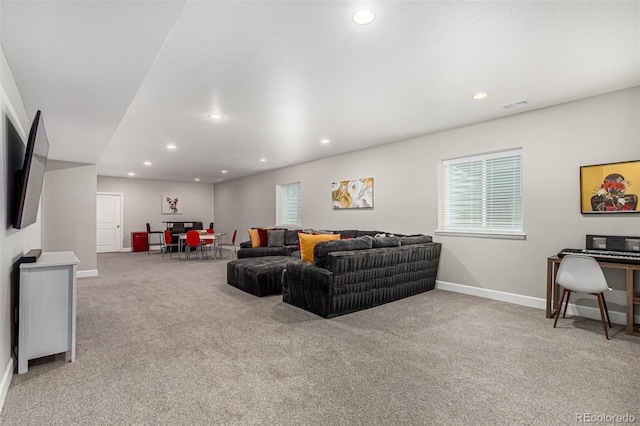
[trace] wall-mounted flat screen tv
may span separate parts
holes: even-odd
[[[49,148],[49,144],[44,125],[41,112],[38,110],[33,121],[28,138],[23,165],[22,169],[18,171],[16,178],[16,189],[17,199],[15,217],[13,224],[14,228],[21,229],[36,222],[43,183],[47,159]]]

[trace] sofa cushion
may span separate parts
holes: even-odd
[[[401,240],[399,237],[391,236],[386,236],[384,237],[376,237],[372,239],[373,243],[372,242],[373,248],[396,247],[401,245]]]
[[[284,247],[285,230],[279,229],[268,229],[267,232],[267,247]]]
[[[343,238],[345,239],[350,238],[354,238],[358,236],[358,230],[342,230],[337,232],[340,233],[342,239]]]
[[[237,254],[238,258],[262,257],[269,256],[288,256],[291,252],[285,247],[255,247],[257,248],[244,249],[238,250]]]
[[[299,229],[292,230],[286,229],[285,232],[284,241],[284,245],[297,245],[298,243],[298,235]]]
[[[251,241],[252,246],[253,248],[260,247],[260,237],[257,229],[255,228],[249,228],[247,231],[249,234]]]
[[[340,234],[324,235],[310,235],[303,233],[299,233],[300,248],[302,260],[310,263],[314,263],[314,248],[317,243],[322,242],[336,240],[340,240]]]
[[[336,240],[335,241],[321,242],[315,245],[314,250],[314,263],[316,266],[324,268],[326,263],[327,256],[332,252],[343,251],[364,250],[372,248],[372,238],[368,236],[364,236],[362,237]]]
[[[426,243],[431,243],[432,241],[432,237],[427,235],[420,234],[416,234],[418,235],[415,235],[400,237],[401,245],[408,245]]]

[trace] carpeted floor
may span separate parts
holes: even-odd
[[[600,322],[577,318],[562,319],[556,330],[540,310],[437,290],[328,321],[282,302],[281,296],[256,298],[226,284],[226,260],[177,262],[154,253],[98,254],[99,277],[78,279],[77,304],[77,362],[65,363],[63,354],[32,362],[26,375],[14,375],[0,418],[2,425],[112,425],[117,424],[228,425],[541,425],[576,424],[576,415],[632,415],[640,423],[640,339],[625,335],[622,326],[614,326],[611,342],[605,340]]]

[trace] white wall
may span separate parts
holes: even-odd
[[[25,142],[27,133],[30,127],[30,119],[28,118],[14,79],[2,51],[0,62],[0,81],[2,114],[0,118],[0,133],[2,137],[2,148],[0,152],[0,217],[2,228],[0,239],[0,407],[2,407],[13,372],[12,344],[13,314],[13,305],[16,301],[17,277],[11,273],[14,269],[14,264],[25,252],[35,248],[41,248],[41,220],[42,212],[39,212],[37,222],[21,230],[13,229],[9,224],[7,195],[9,191],[8,186],[12,180],[8,175],[8,170],[15,168],[15,164],[8,164],[8,161],[16,161],[13,157],[9,160],[8,151],[6,119],[10,120]]]
[[[214,192],[212,184],[178,182],[102,176],[98,176],[97,185],[97,192],[107,192],[122,193],[124,206],[123,229],[123,248],[131,248],[131,232],[146,231],[146,222],[150,223],[152,230],[162,230],[166,228],[162,221],[202,221],[205,227],[214,220]],[[178,215],[162,215],[161,210],[162,196],[177,194],[181,195],[180,206],[182,213]]]
[[[43,205],[43,251],[73,251],[80,261],[77,268],[79,276],[88,276],[97,275],[96,234],[96,205],[97,171],[96,165],[49,160],[46,169],[42,201]]]
[[[579,209],[579,166],[640,159],[640,88],[625,90],[412,139],[222,183],[215,185],[216,227],[222,230],[240,229],[239,240],[245,240],[247,227],[273,225],[275,221],[275,185],[300,181],[302,192],[302,222],[304,227],[327,229],[371,229],[402,233],[424,233],[433,235],[438,226],[438,172],[443,159],[517,147],[523,147],[524,226],[528,237],[523,241],[463,237],[435,236],[434,240],[442,242],[443,247],[438,280],[540,298],[545,298],[546,280],[546,258],[567,247],[584,248],[586,234],[640,235],[640,215],[612,216],[582,216]],[[374,210],[332,210],[330,199],[331,181],[374,176]],[[608,298],[611,310],[624,310],[624,292],[620,291]],[[623,276],[615,271],[605,271],[613,288],[624,290]],[[634,187],[640,195],[640,181]]]

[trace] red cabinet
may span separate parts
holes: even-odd
[[[147,250],[148,240],[148,236],[147,232],[131,232],[132,252],[139,252]]]

